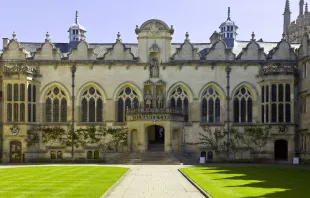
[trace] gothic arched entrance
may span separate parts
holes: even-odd
[[[274,159],[277,160],[288,160],[288,142],[285,140],[276,140],[274,144]]]
[[[165,131],[163,127],[158,125],[154,125],[147,127],[147,131],[148,149],[150,151],[164,151],[165,133]]]
[[[21,163],[22,161],[22,145],[20,141],[11,141],[10,144],[10,162],[13,163]]]

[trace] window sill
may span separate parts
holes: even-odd
[[[258,124],[256,123],[232,123],[231,127],[232,126],[253,126]]]
[[[104,125],[104,122],[78,122],[77,125]]]
[[[126,122],[114,122],[114,125],[117,126],[122,126],[126,125]]]
[[[212,123],[204,122],[200,122],[200,126],[224,126],[224,124],[222,123]]]

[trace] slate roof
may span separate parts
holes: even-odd
[[[112,47],[114,43],[88,43],[89,47],[94,49],[94,52],[99,56],[97,57],[101,57],[107,52],[107,48],[111,48]],[[40,48],[43,43],[25,42],[20,42],[21,46],[25,49],[25,51],[29,57],[33,55],[36,51],[39,47]],[[250,41],[245,41],[233,40],[233,45],[230,40],[228,44],[229,47],[233,46],[232,50],[234,54],[238,55],[242,50],[244,48],[245,48]],[[53,45],[57,48],[59,48],[61,53],[63,57],[67,57],[67,55],[70,51],[70,47],[72,47],[72,45],[68,43],[53,43]],[[193,47],[198,49],[198,51],[202,56],[206,55],[211,45],[210,43],[192,43]],[[264,48],[264,53],[268,54],[270,50],[277,46],[278,42],[263,42],[257,41],[261,48]],[[125,47],[131,49],[131,54],[132,52],[135,57],[138,57],[138,44],[136,43],[124,43]],[[174,54],[176,51],[183,43],[172,43],[171,48],[171,54]],[[299,48],[300,44],[295,43],[290,45],[293,48]]]

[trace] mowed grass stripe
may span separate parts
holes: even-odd
[[[20,175],[12,177],[3,184],[4,189],[7,186],[16,186],[12,189],[23,188],[25,190],[29,187],[26,187],[33,184],[33,182],[37,182],[42,183],[43,186],[45,184],[41,182],[43,181],[50,178],[51,180],[53,177],[57,177],[65,174],[66,172],[61,171],[63,172],[63,173],[55,175],[51,174],[52,173],[58,172],[62,169],[60,168],[53,170],[51,170],[47,168],[45,171],[44,169],[40,171],[42,174],[44,173],[48,175],[47,176],[39,177],[36,175],[40,173],[30,174],[29,173],[30,172],[25,172],[21,175],[26,175],[28,174],[28,176],[21,177]],[[36,172],[36,167],[31,167],[32,169],[32,171]],[[71,172],[75,171],[77,169],[71,169],[73,170],[68,170]],[[20,186],[19,183],[22,182],[22,183]],[[50,174],[47,174],[48,172]],[[14,183],[14,185],[11,184]],[[49,171],[46,171],[47,170]],[[23,183],[24,182],[26,183]]]
[[[0,197],[4,197],[8,198],[13,197],[24,198],[29,197],[34,198],[56,197],[64,198],[71,197],[99,197],[117,181],[122,175],[129,170],[126,168],[95,166],[59,166],[41,167],[36,167],[0,169],[0,177],[10,178],[5,181],[1,179],[0,182]],[[21,175],[23,178],[19,179],[17,178]]]
[[[29,190],[29,188],[25,188],[28,190],[28,192],[24,192],[23,195],[24,196],[36,195],[37,194],[41,191],[49,189],[56,189],[55,186],[57,186],[61,183],[57,182],[52,182],[48,184],[50,185],[41,185],[41,187],[40,188],[36,188],[29,191]],[[65,175],[69,173],[67,172],[71,172],[78,171],[78,174],[73,175],[76,177],[79,175],[83,175],[81,174],[87,173],[91,171],[90,169],[84,169],[84,171],[80,171],[78,170],[82,168],[77,168],[79,169],[76,169],[64,172],[64,173],[60,175]],[[70,183],[70,185],[64,190],[59,190],[58,193],[52,195],[55,197],[58,195],[63,194],[59,192],[67,192],[71,185],[74,184],[80,184],[84,182],[72,182],[74,183]],[[47,177],[43,178],[45,179],[40,179],[41,181],[47,179]]]
[[[251,167],[241,166],[227,167],[229,166],[217,167],[206,166],[204,167],[199,167],[183,168],[180,170],[187,175],[214,198],[222,198],[231,197],[236,198],[257,197],[289,198],[294,197],[308,197],[310,193],[309,182],[310,174],[310,170],[306,169],[283,167]]]

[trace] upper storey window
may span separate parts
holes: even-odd
[[[261,111],[261,119],[262,123],[270,123],[270,122],[274,123],[281,122],[279,123],[285,122],[290,123],[292,119],[292,114],[291,116],[292,110],[291,89],[291,85],[289,84],[271,84],[271,87],[270,85],[266,85],[262,86],[261,91],[262,92],[261,97],[261,104],[262,102]]]
[[[183,87],[179,86],[173,91],[170,100],[170,104],[171,108],[182,109],[183,109],[185,115],[184,120],[186,122],[190,121],[189,120],[189,101],[187,92],[185,91]]]
[[[127,109],[128,108],[136,108],[139,106],[139,102],[137,93],[135,90],[128,86],[129,87],[125,87],[122,91],[121,90],[118,96],[117,107],[117,122],[122,122],[126,121],[126,117],[125,117]]]
[[[82,113],[81,117],[81,121],[84,122],[102,122],[103,120],[103,99],[102,95],[99,90],[94,88],[95,87],[89,87],[88,89],[83,92],[81,104],[81,109],[82,109],[81,113]]]
[[[28,97],[28,122],[36,122],[36,85],[30,84],[28,84],[28,95],[27,93]]]
[[[234,122],[239,123],[244,123],[246,122],[251,123],[252,121],[252,117],[253,101],[251,92],[245,87],[243,86],[237,90],[234,96],[233,110],[234,112]]]
[[[202,98],[201,107],[201,122],[204,123],[219,123],[220,121],[220,106],[221,102],[220,101],[220,97],[218,92],[213,86],[209,87],[204,91]]]
[[[9,83],[8,85],[7,83],[6,92],[7,96],[6,100],[7,116],[7,122],[25,122],[25,106],[26,102],[25,97],[26,92],[25,88],[25,84],[19,84],[17,83],[13,84]]]
[[[57,86],[55,86],[48,91],[46,96],[45,97],[45,121],[48,122],[67,122],[67,99],[63,90]]]

